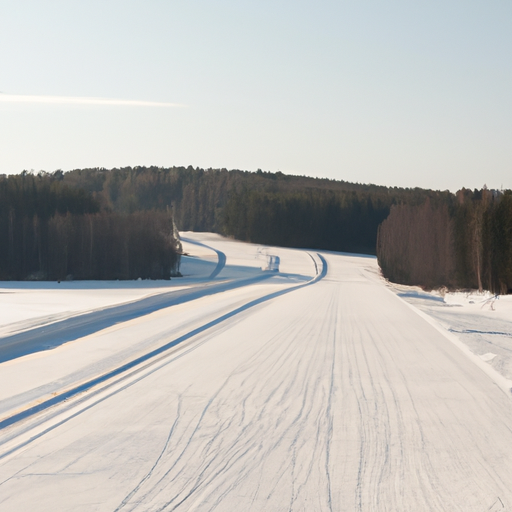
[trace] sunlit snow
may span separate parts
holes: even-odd
[[[448,294],[392,285],[381,279],[375,257],[244,244],[207,233],[184,233],[183,277],[167,281],[30,283],[0,283],[0,511],[173,511],[480,511],[512,510],[512,423],[510,335],[512,303],[508,298],[464,293]],[[279,272],[265,272],[270,256],[279,257]]]

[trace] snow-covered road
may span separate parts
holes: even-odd
[[[152,352],[156,354],[124,370],[0,430],[0,511],[68,511],[193,511],[512,511],[512,396],[424,318],[388,289],[378,276],[375,258],[271,248],[268,253],[281,256],[281,273],[261,279],[262,249],[212,236],[189,234],[191,241],[200,241],[226,255],[226,264],[212,283],[233,283],[218,293],[191,295],[192,299],[130,318],[67,340],[52,350],[32,353],[0,364],[0,421],[34,407]],[[207,247],[188,244],[187,251],[203,248],[179,288],[189,290],[204,286],[219,260]]]

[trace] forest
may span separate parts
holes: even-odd
[[[15,175],[0,177],[0,280],[120,279],[135,279],[139,278],[168,279],[177,271],[180,255],[180,245],[173,235],[173,224],[172,213],[168,211],[142,211],[125,214],[102,208],[90,192],[64,184],[63,172]]]
[[[420,204],[428,198],[436,199],[445,197],[447,193],[420,189],[407,189],[357,184],[340,181],[288,175],[261,171],[254,172],[220,169],[202,169],[189,166],[168,168],[144,167],[113,169],[85,169],[71,171],[63,175],[63,184],[90,193],[101,209],[125,214],[141,211],[172,209],[176,223],[180,230],[211,231],[249,242],[294,247],[304,247],[375,254],[378,225],[389,215],[392,204]]]
[[[485,188],[479,191],[463,189],[452,195],[448,202],[436,204],[428,200],[421,205],[410,205],[402,204],[393,206],[389,216],[379,228],[377,247],[378,260],[384,276],[394,282],[421,286],[427,289],[442,287],[453,289],[468,288],[491,291],[498,294],[512,293],[512,191],[492,191]]]
[[[384,277],[396,282],[431,288],[439,287],[488,289],[498,293],[508,293],[512,288],[512,192],[463,189],[455,194],[445,191],[378,186],[268,172],[189,167],[156,167],[94,168],[0,176],[0,279],[101,279],[168,278],[178,274],[181,248],[174,229],[215,232],[244,241],[271,245],[376,254]]]

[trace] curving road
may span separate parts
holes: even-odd
[[[230,291],[227,306],[237,314],[213,324],[124,378],[94,389],[28,420],[4,428],[0,464],[0,510],[217,511],[492,511],[512,509],[512,400],[508,394],[439,332],[393,294],[376,277],[374,260],[326,253],[320,261],[324,272],[307,285],[291,285],[262,293],[257,288],[271,283],[253,284],[249,296],[243,287]],[[199,300],[195,306],[196,323],[200,318],[211,297]],[[149,318],[136,320],[148,331],[154,328]],[[172,309],[158,312],[158,318],[171,315]]]

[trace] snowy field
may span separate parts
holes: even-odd
[[[389,284],[390,288],[399,296],[419,310],[430,316],[446,333],[448,337],[463,343],[468,349],[482,361],[488,364],[505,379],[507,388],[512,388],[512,296],[496,296],[488,292],[469,291],[459,292],[426,292],[416,287]]]
[[[509,297],[430,293],[384,282],[373,257],[265,247],[237,242],[213,234],[184,233],[183,278],[165,281],[28,283],[0,283],[0,511],[8,511],[416,511],[512,511],[512,388],[511,339],[512,302]],[[279,272],[264,271],[271,256],[280,256]]]

